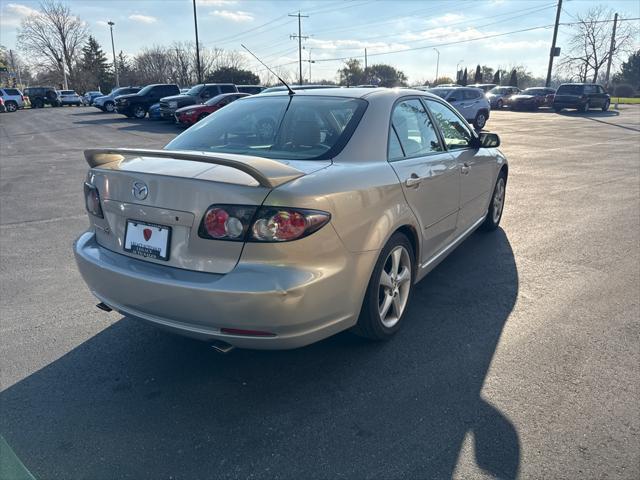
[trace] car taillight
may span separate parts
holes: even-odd
[[[104,218],[102,209],[101,207],[99,193],[97,188],[93,185],[85,182],[84,184],[85,204],[87,211],[91,214],[95,216],[100,218]]]
[[[207,210],[201,222],[199,229],[199,236],[203,238],[234,241],[265,242],[284,242],[302,238],[313,233],[330,221],[330,213],[314,210],[271,207],[261,207],[229,205],[212,205]]]
[[[327,223],[330,219],[330,214],[325,212],[312,210],[268,207],[262,207],[258,212],[252,226],[250,241],[267,242],[284,242],[302,238],[315,232]]]
[[[226,205],[212,205],[206,212],[201,222],[199,229],[199,236],[203,238],[236,241],[244,241],[252,219],[258,207],[248,206]]]

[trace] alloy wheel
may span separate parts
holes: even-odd
[[[381,271],[378,292],[378,312],[382,323],[386,328],[391,328],[397,324],[401,317],[406,307],[411,286],[412,268],[410,255],[404,246],[400,245],[394,248],[389,254]]]
[[[105,108],[107,111],[108,112],[112,113],[115,109],[115,107],[113,103],[109,102],[105,104]]]
[[[8,112],[15,112],[17,109],[17,104],[16,104],[13,102],[9,102],[6,104],[6,108]]]
[[[497,224],[501,217],[504,204],[505,192],[505,182],[503,177],[500,177],[497,182],[494,192],[493,201],[492,221]]]

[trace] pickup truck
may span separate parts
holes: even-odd
[[[179,94],[180,90],[178,86],[174,84],[152,84],[144,87],[138,92],[134,94],[120,95],[115,98],[115,106],[117,112],[130,118],[133,117],[140,119],[145,117],[150,107],[164,97]]]
[[[239,89],[233,84],[221,84],[202,84],[196,85],[183,94],[179,94],[165,97],[160,100],[160,111],[163,119],[174,120],[174,115],[177,109],[188,106],[203,104],[210,99],[224,93],[237,93]]]

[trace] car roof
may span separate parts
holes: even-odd
[[[428,96],[439,99],[439,97],[424,91],[420,90],[400,88],[387,88],[383,87],[373,88],[345,88],[337,87],[335,88],[328,88],[305,90],[295,90],[295,96],[325,96],[351,98],[366,98],[393,97],[398,98],[411,95],[412,94],[424,96]],[[261,93],[259,97],[278,96],[285,96],[289,95],[286,90],[277,92]]]

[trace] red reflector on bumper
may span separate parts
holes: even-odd
[[[272,337],[276,336],[276,334],[268,332],[252,330],[248,330],[231,328],[221,328],[221,332],[224,333],[234,335],[256,336],[261,337]]]

